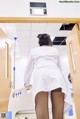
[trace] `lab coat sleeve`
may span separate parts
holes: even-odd
[[[33,60],[31,55],[30,54],[28,61],[25,72],[24,77],[24,83],[27,87],[30,83],[30,78],[32,74],[33,70]]]

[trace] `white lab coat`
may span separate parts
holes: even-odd
[[[60,87],[61,89],[62,87],[62,91],[65,95],[65,101],[64,99],[65,104],[64,111],[65,111],[69,108],[72,103],[70,92],[70,90],[69,90],[67,81],[65,80],[61,70],[61,63],[58,50],[56,48],[49,46],[40,46],[42,47],[37,47],[31,50],[31,51],[28,63],[26,69],[24,79],[24,83],[25,81],[26,85],[32,85],[32,89],[33,99],[35,103],[35,97],[37,93],[41,91],[50,92],[50,91]]]

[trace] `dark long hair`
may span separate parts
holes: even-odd
[[[45,45],[49,46],[47,45],[52,45],[52,41],[51,40],[50,35],[43,33],[45,34],[38,34],[38,36],[37,36],[39,39],[39,45],[41,46]]]

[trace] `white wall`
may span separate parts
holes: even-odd
[[[5,0],[7,1],[3,0],[0,0],[0,17],[28,17],[30,16],[29,9],[29,2],[34,2],[32,1],[36,2],[40,1],[48,3],[47,4],[48,15],[45,17],[62,17],[66,18],[64,17],[69,18],[67,17],[72,18],[80,18],[80,12],[79,14],[80,8],[80,3],[59,3],[59,0]]]
[[[20,59],[16,59],[15,64],[15,69],[16,67],[15,74],[15,89],[20,89],[24,87],[24,75],[27,63],[27,59],[22,59],[24,58]]]

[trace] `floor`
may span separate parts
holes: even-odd
[[[15,119],[37,119],[36,118],[35,112],[34,114],[24,114],[26,113],[17,115]],[[75,108],[74,104],[73,102],[72,112],[68,111],[70,112],[65,113],[64,118],[65,119],[76,119]],[[50,110],[50,119],[52,119],[51,112]],[[25,118],[25,117],[26,117],[27,118]]]
[[[36,119],[36,116],[35,113],[34,114],[20,114],[16,116],[16,118],[15,119]],[[64,116],[64,119],[76,119],[76,115],[74,113],[76,112],[73,113],[72,115],[69,115],[67,112]],[[51,113],[50,113],[50,119],[52,119]],[[25,117],[27,117],[25,118]],[[73,114],[74,114],[74,115]]]
[[[36,119],[36,115],[33,115],[33,114],[32,115],[31,114],[25,115],[25,117],[22,116],[18,116],[15,119]],[[75,119],[74,116],[65,116],[64,119]],[[53,119],[50,117],[50,119]],[[25,118],[26,117],[26,118]]]

